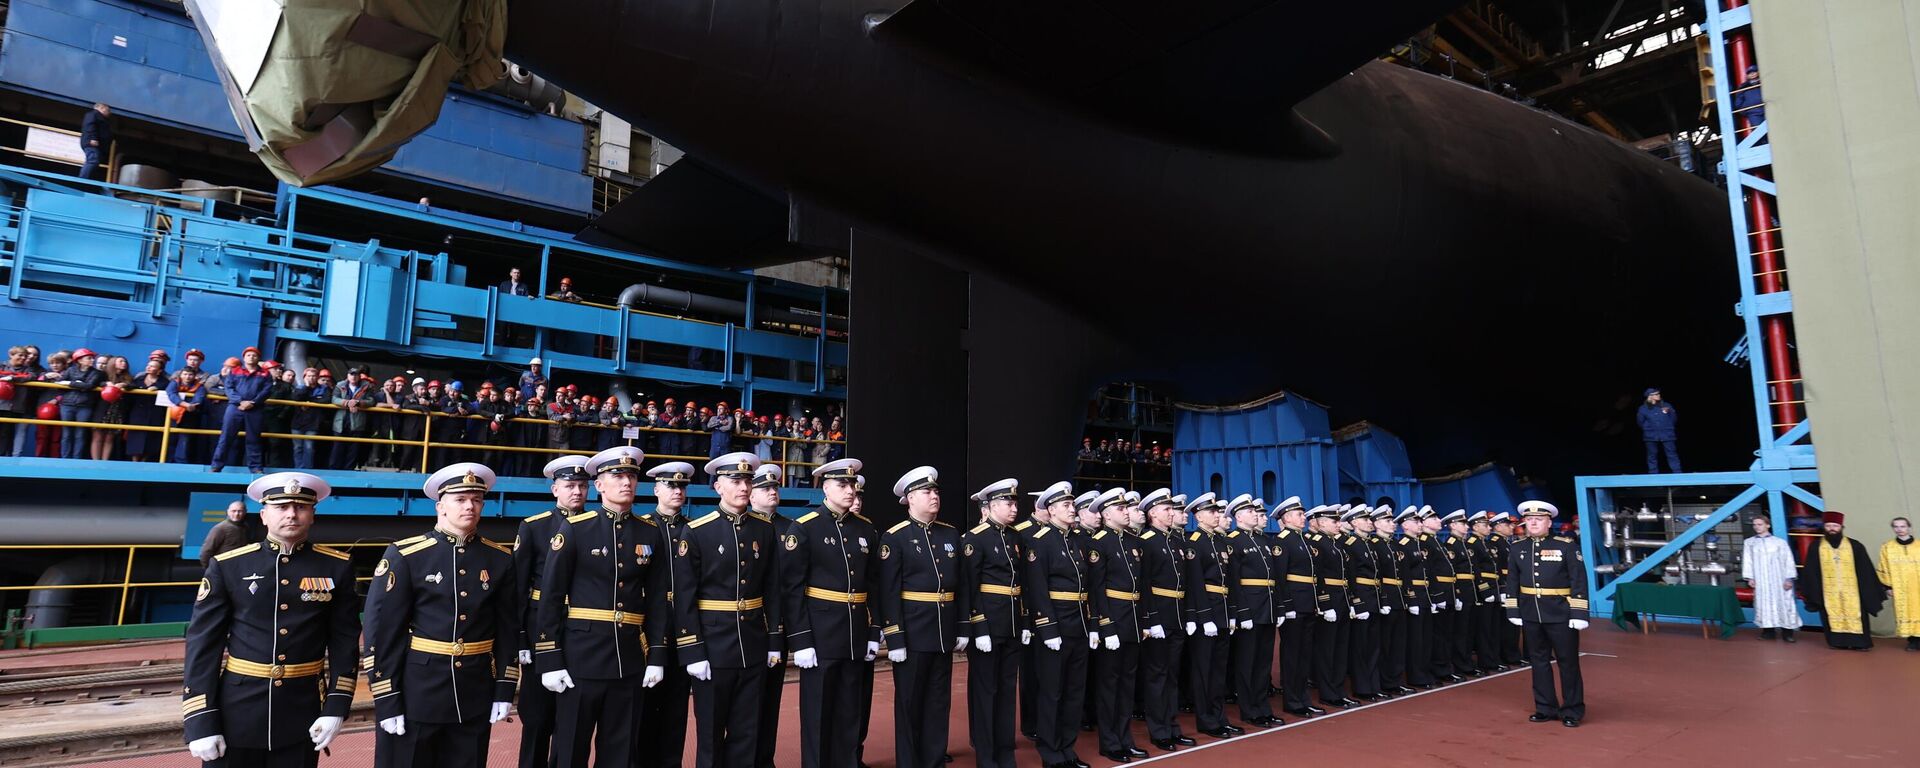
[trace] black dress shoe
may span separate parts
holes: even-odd
[[[1418,685],[1417,687],[1423,690],[1434,690],[1442,686],[1437,682],[1426,683]]]
[[[1296,709],[1291,708],[1283,710],[1287,713],[1298,717],[1307,718],[1313,717],[1315,713],[1311,709],[1302,708]]]
[[[1562,719],[1562,724],[1568,728],[1577,728],[1580,724],[1580,720],[1570,717]]]
[[[1358,705],[1362,702],[1350,698],[1343,697],[1330,701],[1322,700],[1323,704],[1344,709],[1350,708]]]
[[[1397,686],[1389,692],[1399,695],[1413,694],[1417,691],[1413,688],[1403,685],[1401,686]]]
[[[1150,743],[1157,748],[1169,752],[1178,750],[1172,740],[1154,740]]]
[[[1277,716],[1264,716],[1258,724],[1264,727],[1276,727],[1285,725],[1285,721]]]
[[[1528,721],[1532,723],[1541,723],[1553,721],[1556,716],[1535,713],[1528,716]]]
[[[1102,750],[1099,754],[1103,757],[1119,763],[1125,763],[1130,762],[1133,758],[1129,755],[1123,752],[1110,752]]]
[[[947,754],[943,753],[941,761],[944,764],[949,764],[953,762],[953,757],[951,754]]]
[[[1182,735],[1173,737],[1172,742],[1181,746],[1192,746],[1197,745],[1197,741],[1193,738]]]
[[[1485,673],[1483,671],[1476,669],[1471,669],[1466,672],[1466,676],[1472,678],[1478,678],[1483,677]]]
[[[1455,683],[1464,682],[1466,678],[1458,674],[1450,674],[1443,677],[1446,681]]]
[[[1390,700],[1392,697],[1385,693],[1381,692],[1382,693],[1375,693],[1362,697],[1366,700],[1376,702]]]
[[[1074,760],[1063,764],[1063,766],[1071,766],[1071,768],[1091,768],[1090,764],[1079,760]]]
[[[1228,732],[1236,735],[1245,733],[1245,729],[1230,723],[1222,725],[1222,729]]]
[[[1146,757],[1150,754],[1144,750],[1129,746],[1124,749],[1124,753],[1132,757],[1138,758],[1141,757]]]
[[[1230,738],[1235,734],[1223,728],[1208,730],[1202,730],[1201,733],[1217,739],[1225,739]]]
[[[1510,665],[1503,663],[1499,663],[1495,665],[1494,671],[1499,672],[1509,671],[1512,667]]]

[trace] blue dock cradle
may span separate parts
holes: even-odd
[[[1307,505],[1341,502],[1337,456],[1326,407],[1298,395],[1284,391],[1250,404],[1212,408],[1179,406],[1175,420],[1174,489],[1192,495],[1210,491],[1226,498],[1248,492],[1274,505],[1288,496],[1300,496]]]
[[[1510,469],[1499,464],[1487,463],[1471,469],[1450,475],[1423,479],[1424,503],[1432,506],[1442,514],[1458,509],[1467,509],[1470,513],[1482,510],[1517,512],[1519,502],[1538,497],[1525,495]]]
[[[1336,430],[1333,436],[1336,443],[1339,472],[1340,499],[1344,502],[1358,497],[1371,505],[1383,498],[1391,498],[1396,508],[1423,503],[1422,483],[1413,476],[1405,442],[1395,434],[1363,420]]]

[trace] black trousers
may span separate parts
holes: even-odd
[[[1337,613],[1340,609],[1336,609],[1336,621],[1329,622],[1319,617],[1314,617],[1313,666],[1313,675],[1320,699],[1329,702],[1344,698],[1350,628],[1350,619]]]
[[[800,670],[801,759],[803,768],[856,768],[860,721],[865,709],[860,697],[860,668],[871,669],[871,663],[861,660],[822,657],[815,668]],[[762,744],[762,753],[767,752],[768,744]]]
[[[1203,631],[1189,637],[1187,643],[1189,671],[1188,681],[1195,717],[1196,727],[1203,732],[1216,730],[1227,724],[1224,708],[1224,674],[1216,675],[1216,670],[1224,670],[1226,663],[1225,636],[1207,637]],[[1223,626],[1219,631],[1226,632]]]
[[[752,768],[757,750],[756,733],[759,715],[759,701],[764,688],[766,669],[763,665],[744,668],[712,668],[709,681],[695,680],[691,685],[696,719],[696,767],[701,768]]]
[[[308,741],[301,742],[271,750],[266,749],[229,747],[220,759],[203,762],[204,768],[315,768],[320,755]]]
[[[669,659],[665,666],[663,680],[651,689],[643,689],[640,702],[641,712],[638,743],[635,748],[635,764],[641,768],[680,768],[684,759],[687,720],[692,679],[685,671],[684,666]]]
[[[1429,656],[1430,672],[1437,681],[1454,673],[1452,661],[1454,626],[1459,615],[1452,606],[1452,597],[1443,599],[1444,608],[1430,613]]]
[[[1148,639],[1142,641],[1140,653],[1140,677],[1143,682],[1145,715],[1150,739],[1157,742],[1164,742],[1181,734],[1177,719],[1177,653],[1184,645],[1184,635],[1180,627],[1172,627],[1166,639]]]
[[[519,688],[518,717],[521,727],[518,768],[545,768],[549,767],[550,748],[556,720],[556,695],[540,684],[540,675],[532,664],[521,665],[521,684]]]
[[[952,655],[944,652],[918,652],[909,650],[905,661],[893,665],[895,687],[894,706],[896,738],[896,765],[900,768],[939,768],[943,763],[948,734],[951,699]]]
[[[1085,635],[1067,631],[1062,638],[1061,651],[1051,651],[1042,646],[1033,651],[1036,680],[1036,746],[1044,764],[1052,765],[1079,761],[1074,746],[1084,700],[1084,686],[1087,679],[1088,651],[1084,642],[1075,642]]]
[[[491,726],[487,717],[483,716],[464,723],[431,723],[408,721],[404,735],[392,735],[376,728],[374,765],[379,768],[483,768],[487,759]],[[312,755],[311,745],[307,748]]]
[[[778,736],[781,702],[785,679],[786,668],[784,664],[766,669],[759,706],[758,729],[755,734],[756,746],[754,765],[759,768],[769,768],[774,765],[773,758]]]
[[[1093,687],[1096,693],[1098,740],[1101,750],[1107,752],[1117,752],[1134,747],[1131,731],[1132,703],[1140,657],[1140,643],[1122,641],[1117,649],[1109,650],[1104,647],[1104,638],[1102,648],[1092,652],[1094,663]]]
[[[1407,615],[1403,607],[1393,606],[1390,613],[1376,614],[1373,620],[1378,637],[1380,686],[1384,689],[1407,685]]]
[[[1475,670],[1477,666],[1473,657],[1473,652],[1484,606],[1469,599],[1462,610],[1456,613],[1452,630],[1453,647],[1452,666],[1455,674],[1465,674]]]
[[[638,704],[640,677],[620,679],[575,679],[575,686],[555,695],[555,721],[551,751],[551,765],[555,768],[582,768],[588,765],[590,755],[595,765],[626,766],[632,763],[640,712]]]
[[[875,665],[871,662],[861,665],[858,674],[860,685],[858,694],[859,710],[857,717],[858,731],[855,749],[857,759],[864,763],[864,742],[868,735],[875,677]]]
[[[1239,712],[1243,722],[1273,715],[1269,693],[1271,685],[1276,629],[1273,625],[1256,623],[1251,629],[1238,629],[1230,640],[1234,649],[1232,656],[1236,664],[1235,677]]]
[[[1408,604],[1419,609],[1419,615],[1413,615],[1413,607],[1407,608],[1408,614],[1402,618],[1405,629],[1405,646],[1404,663],[1407,684],[1411,686],[1431,685],[1435,682],[1430,645],[1434,619],[1430,604],[1422,601]]]
[[[1355,699],[1379,694],[1379,631],[1376,622],[1381,617],[1374,611],[1366,620],[1352,620],[1349,625],[1348,658],[1351,688]]]
[[[1475,609],[1477,616],[1475,638],[1476,656],[1480,670],[1490,672],[1503,663],[1497,639],[1503,634],[1501,628],[1511,626],[1504,617],[1504,609],[1498,602],[1491,604],[1482,604]]]
[[[1283,705],[1286,710],[1301,710],[1310,705],[1308,697],[1308,683],[1313,656],[1314,625],[1322,622],[1319,616],[1311,612],[1296,613],[1296,618],[1287,620],[1279,627],[1281,688]]]
[[[1020,732],[1025,735],[1037,734],[1038,701],[1037,697],[1038,683],[1037,671],[1035,667],[1038,658],[1048,653],[1037,643],[1027,647],[1027,653],[1023,654],[1018,663],[1019,670],[1018,687],[1019,710],[1018,725]]]
[[[967,685],[970,742],[974,750],[976,763],[981,768],[1014,768],[1015,676],[1029,651],[1018,644],[1017,638],[993,638],[994,648],[990,653],[970,647],[968,653]]]
[[[1501,619],[1497,625],[1500,648],[1500,655],[1503,662],[1511,666],[1523,663],[1524,657],[1521,640],[1521,628],[1513,625],[1505,619],[1504,608],[1495,614]]]
[[[1585,713],[1583,683],[1579,662],[1579,648],[1578,633],[1565,622],[1546,623],[1526,621],[1522,627],[1529,653],[1536,713],[1551,717],[1583,719]],[[1559,664],[1560,695],[1556,698],[1551,664],[1554,660]]]

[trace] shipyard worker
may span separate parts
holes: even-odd
[[[683,759],[692,679],[678,659],[672,643],[661,643],[648,650],[650,665],[662,668],[663,679],[642,694],[637,766],[641,768],[680,768]],[[655,556],[663,559],[651,566],[662,570],[667,581],[661,605],[665,606],[660,621],[664,623],[671,616],[674,597],[673,560],[677,555],[677,544],[691,521],[684,511],[688,486],[695,474],[695,467],[687,462],[674,461],[656,466],[646,472],[653,481],[654,509],[642,517],[659,527],[661,549]]]
[[[353,700],[361,625],[353,570],[347,553],[308,542],[316,505],[328,497],[331,487],[322,479],[306,473],[282,472],[257,478],[247,488],[248,497],[262,504],[265,539],[218,555],[202,577],[186,635],[182,696],[185,738],[192,756],[209,764],[240,768],[275,766],[312,766],[340,730]]]
[[[543,362],[541,358],[535,357],[528,360],[528,370],[524,371],[519,378],[518,387],[521,391],[521,397],[529,399],[535,397],[541,385],[547,384],[548,380],[543,371]]]
[[[1677,450],[1676,433],[1677,413],[1673,405],[1664,401],[1658,388],[1649,388],[1644,392],[1645,402],[1639,406],[1637,414],[1638,425],[1642,432],[1648,473],[1659,473],[1658,453],[1664,450],[1669,471],[1673,473],[1683,472]]]
[[[522,679],[537,679],[537,671],[533,664],[531,636],[537,633],[537,612],[541,602],[541,580],[551,548],[548,543],[567,527],[567,518],[584,510],[590,476],[585,469],[589,457],[576,455],[558,457],[545,465],[542,472],[550,481],[550,490],[555,501],[553,508],[525,518],[519,526],[514,541],[514,589],[524,596],[522,619],[523,637],[518,655]],[[555,724],[556,696],[543,686],[530,684],[520,687],[519,707],[521,724],[519,768],[545,768],[549,762],[549,748]]]
[[[512,267],[509,271],[508,279],[499,285],[499,292],[504,295],[513,296],[529,296],[529,290],[526,284],[522,280],[522,270],[518,267]]]
[[[110,150],[113,140],[113,130],[110,107],[104,103],[95,103],[83,118],[79,141],[84,158],[79,175],[85,179],[93,179],[94,171],[100,166]]]
[[[1823,514],[1823,536],[1806,554],[1800,587],[1801,596],[1809,610],[1820,613],[1825,628],[1828,646],[1838,649],[1865,651],[1872,649],[1871,637],[1867,634],[1868,614],[1877,615],[1883,606],[1886,592],[1864,547],[1860,542],[1844,535],[1844,514],[1830,509]]]
[[[1530,500],[1518,505],[1525,525],[1526,538],[1513,544],[1503,606],[1509,622],[1522,628],[1532,676],[1535,709],[1528,721],[1538,723],[1560,720],[1567,728],[1577,727],[1585,714],[1582,674],[1580,670],[1578,631],[1588,628],[1588,599],[1586,573],[1580,546],[1569,537],[1548,535],[1558,508],[1544,501]],[[1553,665],[1558,663],[1561,690],[1555,695]]]
[[[212,559],[225,552],[240,548],[252,542],[254,538],[246,523],[247,510],[244,501],[235,499],[226,507],[224,519],[212,527],[204,539],[199,558],[203,569],[207,568]]]
[[[547,297],[550,299],[577,303],[581,300],[580,296],[573,291],[573,284],[570,277],[563,277],[560,281],[558,289]]]
[[[1895,537],[1881,546],[1878,578],[1896,602],[1897,612],[1896,636],[1906,637],[1906,651],[1920,651],[1920,547],[1915,547],[1910,521],[1905,517],[1896,517],[1890,522]]]
[[[1765,512],[1752,516],[1751,522],[1754,533],[1743,540],[1742,577],[1753,591],[1754,623],[1761,628],[1760,639],[1772,640],[1777,634],[1788,643],[1796,642],[1794,633],[1802,624],[1794,594],[1797,567],[1792,553],[1785,539],[1771,534],[1771,518]]]
[[[880,631],[871,614],[881,566],[879,532],[868,519],[852,511],[862,462],[847,457],[810,470],[822,493],[822,504],[777,532],[780,538],[781,589],[787,621],[785,641],[799,672],[801,765],[805,768],[855,765],[860,723],[864,718],[864,704],[860,699],[862,668],[869,668],[879,652]],[[763,465],[756,477],[756,493],[777,500],[781,476],[777,465]],[[778,685],[769,680],[769,694]]]
[[[256,474],[264,472],[263,438],[265,406],[273,381],[271,373],[260,365],[261,354],[258,348],[250,346],[243,350],[240,365],[227,372],[223,377],[229,407],[225,409],[221,424],[221,430],[209,468],[215,472],[221,471],[234,446],[232,442],[238,431],[244,430],[245,457],[250,471]]]
[[[435,501],[437,521],[432,531],[389,544],[368,587],[363,654],[372,658],[367,670],[379,731],[374,735],[376,767],[444,766],[448,768],[485,766],[492,726],[509,716],[520,672],[516,652],[522,636],[522,597],[510,546],[480,537],[476,531],[496,475],[488,467],[475,463],[457,463],[433,473],[423,484],[423,493]]]

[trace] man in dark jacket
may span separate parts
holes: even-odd
[[[80,145],[85,159],[80,172],[82,178],[92,179],[95,170],[101,165],[103,156],[108,152],[113,140],[110,109],[105,103],[95,103],[83,119],[80,138]]]
[[[1648,473],[1659,473],[1658,453],[1663,448],[1669,469],[1673,473],[1683,472],[1677,450],[1676,435],[1677,413],[1672,405],[1663,401],[1660,391],[1656,388],[1649,388],[1644,392],[1646,400],[1638,409],[1637,421],[1643,435]]]
[[[213,558],[225,552],[240,548],[254,542],[258,536],[246,519],[247,509],[243,501],[236,499],[226,507],[225,519],[211,528],[203,541],[199,559],[204,570]]]
[[[258,348],[249,346],[242,352],[241,365],[230,371],[224,376],[229,407],[225,409],[221,425],[221,431],[210,465],[211,471],[218,472],[222,470],[230,453],[235,432],[244,428],[246,459],[250,471],[256,474],[263,473],[264,460],[262,442],[266,401],[273,382],[271,373],[259,365],[261,355]]]

